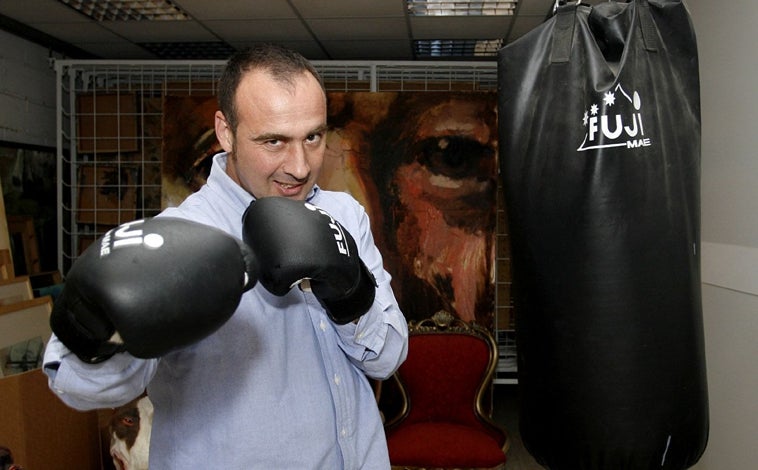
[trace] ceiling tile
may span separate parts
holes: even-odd
[[[518,8],[518,15],[533,15],[542,16],[543,18],[551,12],[555,4],[555,0],[520,0]]]
[[[82,23],[91,21],[88,17],[65,5],[56,0],[0,0],[0,14],[4,15],[26,24],[32,25],[38,23],[61,22],[71,23],[76,22]]]
[[[276,41],[276,43],[294,50],[311,60],[328,60],[329,58],[324,51],[316,41],[283,41]],[[238,49],[242,49],[254,45],[255,41],[236,41],[229,44]]]
[[[219,39],[198,23],[194,21],[134,21],[114,22],[110,21],[108,22],[103,22],[102,25],[117,34],[130,39],[134,42],[157,41],[215,41]]]
[[[312,40],[312,35],[300,20],[288,19],[268,19],[266,20],[243,20],[239,21],[235,20],[214,20],[205,22],[205,26],[216,32],[220,38],[228,42],[239,41],[254,41],[307,40]]]
[[[290,2],[303,18],[358,18],[381,17],[405,17],[405,0],[342,0],[338,1],[332,0],[290,0]]]
[[[344,19],[311,19],[307,21],[309,26],[316,36],[324,40],[336,40],[350,38],[345,42],[351,42],[354,40],[371,39],[375,40],[379,39],[383,40],[390,39],[403,39],[408,37],[407,27],[404,19],[400,18],[356,18],[348,21]]]
[[[200,21],[213,20],[226,20],[233,19],[240,20],[270,18],[297,18],[295,13],[287,0],[267,0],[263,1],[243,0],[227,0],[219,1],[197,0],[181,0],[178,4],[194,18]]]
[[[321,41],[328,52],[331,59],[342,60],[410,60],[412,56],[411,46],[408,41],[394,40],[386,40],[382,41],[381,48],[376,48],[376,41],[358,40],[351,41]]]
[[[158,58],[143,48],[132,43],[124,41],[113,42],[103,41],[96,42],[77,42],[73,44],[78,47],[101,57],[107,57],[112,59],[125,60],[147,60],[156,59]]]
[[[106,28],[95,22],[83,23],[46,23],[35,24],[35,29],[67,42],[75,43],[76,42],[92,42],[104,41],[119,42],[125,40]]]

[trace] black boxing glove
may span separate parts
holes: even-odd
[[[369,310],[375,298],[376,281],[372,273],[360,259],[355,241],[345,229],[325,211],[308,203],[280,197],[266,197],[252,202],[243,216],[243,239],[253,252],[260,273],[259,282],[273,294],[281,296],[303,280],[308,279],[312,291],[333,321],[338,324],[346,324],[361,316]]]
[[[228,320],[236,309],[242,294],[256,284],[257,276],[251,252],[241,241],[215,228],[181,219],[154,218],[129,222],[111,230],[85,250],[69,271],[62,291],[54,304],[50,320],[52,330],[61,342],[82,360],[89,363],[100,362],[119,352],[127,351],[138,358],[154,358],[198,341],[214,332]]]

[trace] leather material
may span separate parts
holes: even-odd
[[[373,275],[360,258],[355,241],[348,231],[325,211],[308,203],[277,197],[268,197],[253,201],[243,215],[243,239],[253,251],[257,265],[261,268],[260,281],[263,286],[275,295],[282,296],[304,279],[308,279],[312,290],[333,321],[339,324],[348,323],[366,313],[374,302],[376,283]]]
[[[552,469],[681,469],[693,466],[705,449],[708,433],[708,407],[700,287],[700,112],[697,46],[689,14],[680,0],[636,0],[628,2],[602,2],[594,6],[571,4],[560,7],[553,17],[499,52],[499,149],[513,255],[513,292],[517,326],[522,437],[527,448],[541,464]]]
[[[51,316],[51,328],[58,338],[83,361],[94,363],[104,360],[119,352],[126,351],[139,358],[154,358],[198,341],[215,331],[234,313],[243,292],[255,284],[257,276],[246,247],[238,240],[219,230],[201,224],[179,219],[155,218],[131,222],[111,230],[93,244],[77,259],[66,277],[64,289],[55,304]]]

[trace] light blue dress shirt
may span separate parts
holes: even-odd
[[[389,469],[389,461],[382,423],[368,378],[387,379],[406,358],[408,341],[407,326],[390,286],[390,275],[383,269],[382,258],[373,241],[368,218],[361,205],[346,193],[325,191],[315,187],[307,200],[326,210],[355,237],[361,258],[377,278],[378,287],[373,307],[357,322],[339,326],[330,321],[315,297],[296,288],[283,297],[276,297],[259,285],[245,293],[233,317],[216,332],[196,344],[153,360],[139,360],[125,353],[93,366],[77,360],[53,335],[47,347],[44,362],[51,388],[67,405],[80,410],[118,406],[132,400],[146,388],[155,408],[150,449],[150,469],[182,469],[206,467],[229,469]],[[160,216],[181,217],[217,227],[241,239],[241,216],[253,198],[225,174],[226,154],[216,154],[207,184],[177,207],[165,210]]]

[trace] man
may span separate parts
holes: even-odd
[[[362,263],[375,278],[375,296],[359,317],[345,323],[335,320],[334,304],[320,297],[314,285],[313,293],[297,287],[275,295],[261,285],[274,267],[262,264],[261,282],[244,293],[230,318],[185,347],[180,341],[156,358],[142,359],[121,351],[94,365],[81,360],[82,352],[74,353],[59,338],[77,318],[77,304],[56,305],[54,335],[47,348],[44,364],[52,388],[66,404],[78,409],[119,406],[140,395],[145,388],[154,406],[149,467],[160,469],[184,469],[204,465],[233,469],[341,469],[385,469],[390,467],[381,420],[367,377],[381,379],[391,376],[407,354],[407,326],[390,287],[390,276],[384,269],[363,208],[348,194],[323,191],[316,184],[325,151],[326,95],[317,72],[301,55],[276,46],[262,46],[240,52],[231,58],[219,83],[219,110],[215,117],[215,132],[224,152],[215,156],[207,184],[175,208],[165,210],[156,220],[185,219],[218,228],[234,237],[265,229],[271,224],[249,221],[246,211],[271,196],[306,202],[328,212],[354,243]],[[284,246],[293,238],[290,232],[267,237],[281,252],[321,252],[320,247]],[[146,331],[152,342],[175,340]],[[75,297],[70,274],[67,278],[68,299]],[[275,247],[250,245],[259,255]],[[208,270],[202,274],[211,281],[219,273]],[[315,230],[305,218],[303,231]],[[192,247],[200,255],[206,247],[200,245]],[[218,296],[216,286],[204,294]],[[189,292],[191,299],[202,299],[201,294]],[[196,290],[206,288],[200,280]],[[163,351],[153,345],[145,349]]]

